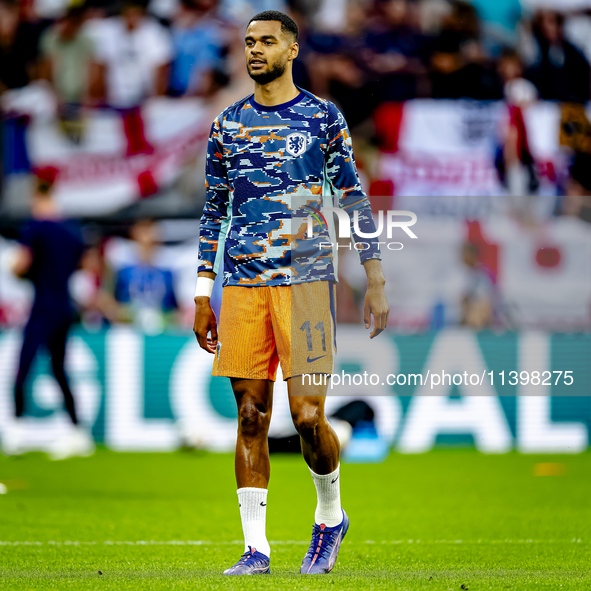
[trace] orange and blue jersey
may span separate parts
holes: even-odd
[[[355,164],[349,131],[342,115],[334,104],[302,90],[298,97],[285,104],[269,107],[255,103],[253,94],[228,107],[214,120],[209,138],[206,167],[206,201],[200,227],[200,254],[199,271],[219,272],[223,260],[224,285],[245,286],[272,286],[319,280],[337,280],[336,252],[327,246],[331,241],[325,217],[314,214],[324,207],[340,207],[350,215],[353,231],[353,212],[358,211],[358,228],[364,235],[376,230],[368,198],[362,191]],[[310,215],[319,222],[320,230],[314,239],[299,240],[301,246],[292,251],[292,238],[299,237],[292,221]],[[361,262],[380,258],[378,243],[365,241],[364,249],[358,250]],[[295,203],[305,204],[303,213]],[[355,242],[364,242],[353,232]]]

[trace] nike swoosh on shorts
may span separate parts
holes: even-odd
[[[308,356],[307,361],[309,363],[311,363],[322,358],[326,356],[327,355],[325,355],[312,359]]]

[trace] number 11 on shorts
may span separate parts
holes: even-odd
[[[307,343],[307,347],[309,352],[313,351],[313,340],[311,326],[310,321],[306,321],[301,327],[300,330],[306,332]],[[326,352],[326,343],[324,323],[325,322],[321,321],[313,328],[320,332],[322,345],[322,350]]]

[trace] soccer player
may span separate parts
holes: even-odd
[[[276,11],[265,11],[252,18],[246,29],[245,50],[248,73],[255,83],[255,93],[224,110],[213,123],[209,140],[206,168],[207,198],[200,229],[200,260],[195,301],[196,305],[194,331],[201,348],[215,355],[213,374],[230,377],[238,408],[238,428],[235,465],[239,504],[245,542],[244,555],[225,575],[270,573],[270,550],[265,531],[267,493],[270,471],[267,435],[271,417],[273,386],[279,362],[288,386],[290,410],[318,494],[311,545],[302,562],[301,573],[327,573],[332,569],[350,522],[340,503],[339,442],[327,419],[324,408],[327,385],[306,385],[303,374],[332,374],[334,349],[336,257],[326,243],[310,242],[319,247],[318,255],[309,265],[310,244],[304,244],[303,252],[292,246],[292,239],[303,236],[293,227],[296,200],[305,205],[319,223],[327,223],[320,208],[334,205],[357,215],[359,234],[376,231],[368,199],[361,191],[346,123],[334,105],[294,86],[291,67],[298,54],[298,26],[289,16]],[[374,322],[373,338],[385,329],[389,313],[377,243],[367,243],[358,251],[369,281],[365,302],[365,327]],[[209,297],[223,258],[224,282],[219,332]],[[364,240],[353,233],[356,243]]]

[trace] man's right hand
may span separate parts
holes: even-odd
[[[203,296],[193,298],[196,304],[195,317],[193,330],[195,334],[200,347],[211,354],[215,354],[217,346],[218,337],[217,328],[217,322],[215,314],[210,304],[210,298]],[[210,333],[210,338],[207,337]]]

